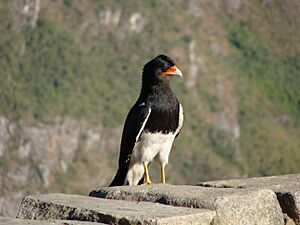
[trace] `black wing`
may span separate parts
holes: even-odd
[[[118,186],[123,185],[127,174],[129,164],[131,157],[132,152],[136,142],[138,141],[148,119],[151,112],[151,108],[142,103],[143,104],[136,104],[132,107],[127,116],[123,130],[120,150],[119,159],[119,168],[116,174],[114,179],[110,185],[111,186]]]

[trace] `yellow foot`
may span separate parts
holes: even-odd
[[[152,184],[151,180],[147,180],[143,183],[147,185],[148,185]]]

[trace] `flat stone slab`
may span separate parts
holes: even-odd
[[[100,188],[91,192],[90,196],[103,198],[136,201],[142,201],[157,202],[169,205],[208,209],[216,211],[216,215],[213,221],[213,225],[237,225],[235,224],[244,225],[283,225],[284,223],[281,209],[274,192],[268,189],[263,190],[253,189],[216,188],[201,187],[197,186],[155,184],[153,185],[128,186],[104,188]]]
[[[34,220],[20,219],[5,217],[0,217],[0,225],[106,225],[102,223],[87,222],[79,221],[72,220],[74,221],[60,220]]]
[[[162,224],[194,224],[209,225],[215,216],[215,212],[210,210],[176,207],[146,202],[135,202],[115,200],[102,199],[76,195],[58,194],[44,194],[46,195],[27,196],[22,200],[17,217],[24,219],[41,219],[45,220],[49,219],[72,220],[76,220],[96,222],[111,224]]]
[[[204,182],[199,183],[198,185],[204,187],[227,188],[234,188],[243,189],[248,188],[265,189],[267,188],[273,190],[276,194],[281,207],[283,212],[285,213],[294,220],[295,224],[300,225],[300,173],[296,174],[291,174],[275,176],[240,179],[223,180]]]
[[[263,177],[258,177],[243,179],[239,179],[223,180],[215,181],[201,182],[197,185],[206,187],[227,188],[247,188],[266,189],[270,189],[274,191],[275,192],[285,192],[295,190],[300,190],[300,173],[296,174],[291,174],[275,176]]]

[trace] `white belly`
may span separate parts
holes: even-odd
[[[140,141],[136,143],[134,149],[132,153],[128,171],[125,183],[129,182],[129,185],[137,185],[142,178],[144,174],[144,170],[143,163],[146,162],[147,164],[156,158],[162,166],[167,164],[173,141],[176,135],[172,133],[168,134],[154,133],[154,134],[143,132],[140,137]]]
[[[156,157],[161,164],[167,164],[168,162],[168,158],[172,145],[173,142],[176,135],[173,133],[168,134],[156,133],[149,133],[143,132],[140,138],[140,140],[135,146],[133,153],[133,158],[132,159],[133,163],[138,161],[145,162],[150,162]]]
[[[143,131],[140,136],[139,141],[135,145],[131,156],[126,182],[128,181],[130,185],[132,184],[136,185],[143,176],[144,173],[143,162],[150,163],[154,158],[158,160],[161,165],[164,165],[168,164],[169,155],[172,147],[173,142],[176,136],[180,130],[182,126],[183,120],[183,111],[181,105],[180,106],[179,121],[179,125],[177,130],[173,133],[166,134],[160,133],[151,133]]]

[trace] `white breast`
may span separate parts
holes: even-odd
[[[126,181],[130,184],[137,184],[140,179],[142,178],[143,174],[143,162],[151,162],[154,158],[158,160],[161,165],[166,165],[168,162],[169,156],[173,142],[177,134],[179,133],[183,123],[183,110],[180,104],[179,117],[179,125],[177,129],[174,133],[164,134],[159,132],[157,133],[151,133],[143,131],[140,134],[139,141],[135,145],[131,156],[129,168]]]
[[[179,133],[183,123],[183,110],[181,105],[180,104],[179,117],[179,121],[177,130],[173,133],[165,134],[159,132],[155,133],[142,132],[140,137],[140,141],[136,143],[136,144],[133,151],[133,155],[135,159],[134,161],[149,162],[153,160],[156,157],[161,164],[167,164],[172,145],[175,138],[178,133]]]

